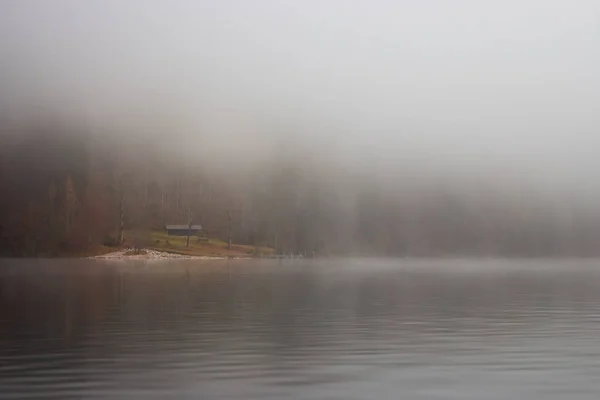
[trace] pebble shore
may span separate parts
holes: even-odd
[[[125,249],[120,251],[112,252],[107,254],[91,257],[91,259],[111,259],[115,260],[122,259],[145,260],[177,259],[204,259],[208,260],[213,259],[223,259],[226,257],[208,256],[193,256],[157,251],[155,250],[143,249],[139,252],[146,254],[135,254],[125,255],[129,252],[133,252],[135,249]]]

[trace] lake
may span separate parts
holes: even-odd
[[[438,260],[348,259],[344,260],[221,260],[111,261],[89,260],[0,260],[0,398],[99,399],[461,399],[600,399],[600,260]]]

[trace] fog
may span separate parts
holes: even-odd
[[[476,1],[372,2],[328,1],[324,2],[234,1],[205,2],[175,1],[4,1],[0,15],[2,101],[13,109],[31,106],[54,108],[111,123],[161,118],[166,129],[187,134],[186,147],[207,134],[216,142],[254,141],[257,131],[319,141],[326,135],[350,156],[360,156],[369,152],[386,157],[408,158],[418,163],[443,167],[501,166],[509,165],[561,181],[590,185],[599,168],[595,161],[600,98],[600,57],[596,51],[600,5],[593,1],[511,1],[493,4]]]
[[[291,2],[257,0],[189,1],[125,0],[54,1],[4,0],[0,6],[0,105],[4,120],[21,120],[40,115],[76,122],[97,134],[145,140],[173,161],[246,176],[278,157],[307,164],[318,157],[333,177],[368,175],[373,179],[442,182],[465,191],[478,189],[483,182],[488,190],[509,191],[524,187],[551,201],[561,198],[594,206],[600,194],[596,150],[600,144],[600,54],[597,50],[599,4],[594,1],[507,1],[494,3],[471,0],[345,2],[340,0]]]

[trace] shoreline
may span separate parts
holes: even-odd
[[[134,252],[134,249],[130,248],[112,252],[106,254],[87,257],[82,257],[85,259],[114,260],[153,260],[176,259],[203,260],[220,260],[233,258],[237,258],[239,257],[216,256],[204,256],[188,255],[148,249],[143,249],[137,250],[138,254],[127,254]]]

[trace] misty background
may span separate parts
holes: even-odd
[[[280,2],[276,1],[60,1],[4,0],[0,5],[0,115],[2,127],[0,169],[2,251],[7,254],[53,254],[55,248],[76,249],[115,239],[122,218],[126,229],[159,228],[166,223],[185,223],[189,208],[211,234],[223,237],[232,223],[236,242],[270,246],[281,252],[313,252],[330,254],[429,255],[596,255],[600,233],[600,187],[597,179],[600,115],[599,3],[592,1],[509,1],[498,3],[463,1]]]

